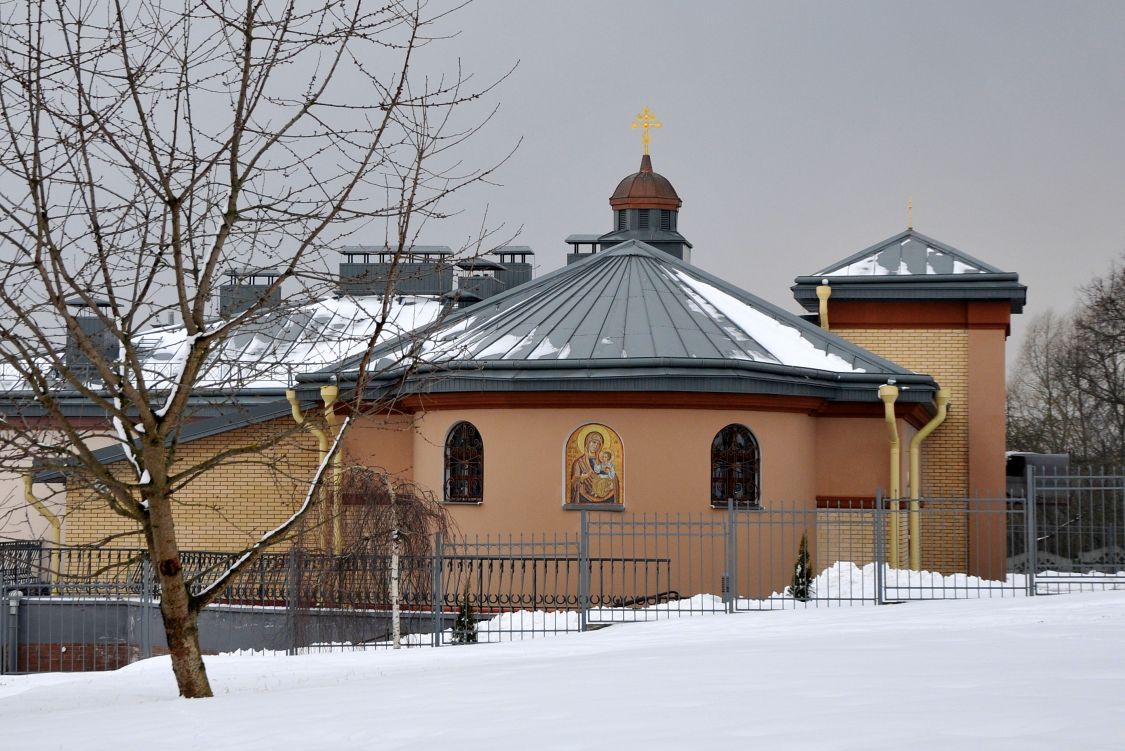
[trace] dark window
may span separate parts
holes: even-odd
[[[638,211],[638,228],[643,230],[645,229],[649,229],[649,211],[646,209],[642,209]]]
[[[746,426],[733,424],[725,427],[713,439],[711,450],[711,504],[724,507],[729,499],[733,499],[735,506],[744,508],[760,506],[760,449],[754,436]]]
[[[663,231],[671,231],[672,227],[671,222],[671,210],[661,210],[660,215],[660,229]]]
[[[470,422],[459,422],[450,431],[445,442],[445,501],[450,502],[460,502],[477,503],[483,501],[483,443],[480,433]]]
[[[617,213],[617,224],[616,229],[620,231],[627,229],[627,216],[625,210],[619,210]]]

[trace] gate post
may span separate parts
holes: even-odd
[[[1036,480],[1034,466],[1029,464],[1025,469],[1026,484],[1025,497],[1025,540],[1027,567],[1027,596],[1035,596],[1037,588],[1036,582],[1038,537],[1036,503]]]
[[[590,568],[588,512],[584,507],[580,512],[580,528],[578,552],[579,577],[578,586],[579,631],[583,632],[587,630],[588,612],[590,601]]]

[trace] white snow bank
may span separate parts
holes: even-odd
[[[354,748],[491,750],[530,743],[550,749],[824,749],[838,751],[910,748],[914,751],[1120,749],[1125,717],[1125,650],[1125,592],[1098,592],[1066,597],[914,603],[902,606],[786,611],[620,625],[581,635],[461,648],[337,653],[290,657],[212,657],[207,665],[217,698],[190,702],[176,698],[168,658],[151,659],[112,673],[73,674],[50,686],[39,676],[0,676],[4,749],[148,749],[156,738],[161,750],[236,749],[247,751]]]

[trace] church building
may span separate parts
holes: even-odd
[[[683,203],[670,180],[655,171],[646,147],[638,171],[623,178],[610,197],[610,230],[602,235],[571,235],[566,266],[536,278],[500,286],[474,282],[473,294],[447,314],[377,346],[363,386],[365,402],[382,405],[378,411],[358,416],[344,443],[344,462],[374,467],[441,500],[464,534],[515,534],[575,530],[581,512],[726,514],[729,506],[753,511],[783,500],[826,515],[846,504],[902,503],[1002,493],[1004,474],[1004,346],[1011,314],[1021,312],[1027,293],[1016,277],[910,228],[814,273],[797,275],[792,293],[806,315],[789,312],[705,271],[707,248],[695,249],[678,227]],[[180,493],[197,510],[178,522],[183,548],[236,549],[273,526],[296,501],[260,476],[233,468]],[[940,529],[901,529],[891,553],[903,567],[963,570],[976,533],[968,519]],[[293,420],[291,404],[275,398],[241,414],[189,425],[184,446],[212,452],[230,439]],[[323,404],[358,389],[358,355],[297,375],[293,404]],[[65,533],[68,544],[98,540],[121,521],[74,498]],[[310,436],[289,474],[298,480],[312,469],[315,444]],[[110,446],[101,454],[108,463],[121,459]]]

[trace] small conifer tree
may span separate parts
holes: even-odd
[[[452,635],[453,644],[468,644],[477,643],[478,639],[477,625],[468,583],[466,583],[453,629]]]
[[[799,601],[806,602],[815,594],[815,585],[813,579],[808,548],[807,532],[802,535],[799,546],[798,557],[794,567],[794,571],[789,590],[790,596]]]

